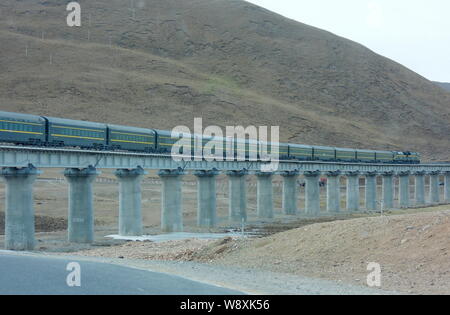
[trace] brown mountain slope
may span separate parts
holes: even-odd
[[[433,82],[435,83],[442,88],[450,92],[450,83],[442,82]]]
[[[380,149],[407,149],[422,151],[426,158],[447,160],[450,152],[450,94],[404,67],[374,53],[360,45],[326,32],[285,18],[240,0],[213,0],[81,1],[83,27],[70,29],[65,23],[67,0],[3,0],[0,4],[0,109],[150,127],[170,129],[180,124],[192,126],[194,117],[203,117],[204,124],[227,125],[280,125],[282,141]]]

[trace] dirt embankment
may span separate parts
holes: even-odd
[[[450,210],[441,212],[385,217],[366,218],[328,223],[323,223],[289,231],[258,240],[233,243],[221,250],[227,255],[215,255],[217,248],[210,246],[197,254],[200,260],[210,257],[216,263],[251,267],[343,281],[353,283],[365,284],[368,263],[375,262],[382,266],[382,289],[416,293],[450,293]]]
[[[80,253],[81,255],[152,260],[168,260],[193,261],[279,272],[304,276],[328,279],[353,284],[366,285],[367,267],[370,262],[380,263],[382,270],[382,289],[412,293],[427,294],[450,294],[450,210],[443,211],[394,216],[375,217],[315,224],[257,239],[234,240],[230,238],[217,241],[191,240],[162,243],[128,243],[122,246],[97,249]]]
[[[35,226],[36,232],[45,232],[62,231],[67,229],[67,220],[63,218],[57,218],[45,216],[35,216]],[[5,213],[0,211],[0,235],[5,235]]]

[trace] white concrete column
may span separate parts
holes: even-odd
[[[120,169],[115,172],[115,174],[119,182],[119,235],[124,236],[143,236],[143,228],[141,204],[142,203],[141,182],[144,175],[148,174],[140,167],[132,170],[124,169]]]
[[[383,182],[383,196],[382,209],[385,210],[389,210],[394,208],[394,181],[393,183],[394,176],[394,172],[386,172],[382,174]]]
[[[182,188],[182,179],[184,172],[180,169],[176,170],[160,170],[158,174],[162,181],[161,215],[161,228],[163,232],[183,232],[183,211]]]
[[[426,172],[424,171],[419,171],[414,173],[415,179],[415,202],[416,206],[423,206],[426,204],[425,197],[425,176]]]
[[[65,170],[64,174],[69,184],[69,209],[68,232],[68,241],[74,243],[92,243],[94,240],[94,220],[93,197],[93,190],[92,186],[95,179],[100,173],[93,167],[91,166],[85,169],[78,169],[74,168]]]
[[[229,220],[232,222],[237,222],[241,223],[242,221],[247,222],[247,200],[246,193],[247,189],[246,182],[246,175],[249,173],[245,170],[241,171],[231,171],[227,173],[228,178],[229,182]]]
[[[297,204],[298,202],[298,190],[299,188],[297,184],[297,180],[299,175],[299,171],[294,171],[290,172],[284,172],[280,175],[283,177],[283,200],[282,198],[283,213],[287,215],[296,215],[298,210]]]
[[[273,173],[260,172],[256,174],[257,178],[257,213],[259,218],[264,219],[269,219],[274,218],[273,201],[273,182],[272,184]]]
[[[450,203],[450,172],[445,172],[444,175],[444,198],[446,203]]]
[[[365,200],[366,210],[369,211],[376,211],[378,207],[377,206],[377,177],[378,173],[376,172],[369,172],[365,174]]]
[[[33,191],[33,184],[36,178],[41,172],[37,170],[32,164],[25,168],[5,168],[1,170],[0,175],[6,183],[5,214],[5,249],[20,251],[33,250],[35,246],[35,221]]]
[[[193,174],[197,177],[198,188],[197,193],[198,201],[197,222],[199,227],[205,227],[212,228],[217,225],[216,200],[216,176],[220,173],[216,170],[210,170],[206,171],[198,171]]]
[[[309,171],[304,173],[305,179],[305,210],[306,214],[312,216],[316,216],[320,215],[320,186],[319,184],[321,173],[320,171],[313,171],[311,172]]]
[[[339,213],[341,209],[340,203],[341,199],[340,188],[340,176],[341,172],[340,171],[336,171],[334,172],[328,172],[327,175],[327,211],[330,213]]]
[[[345,174],[347,178],[347,211],[354,212],[356,212],[360,210],[360,182],[359,184],[360,176],[360,172],[358,171],[351,171],[353,172],[348,172]]]
[[[406,172],[399,172],[398,177],[399,175],[399,202],[400,208],[405,209],[409,208],[410,206],[410,177],[411,173],[408,171],[404,171]]]
[[[439,178],[440,172],[431,172],[429,173],[430,181],[430,186],[429,195],[430,203],[433,204],[439,204],[440,200],[440,187]]]

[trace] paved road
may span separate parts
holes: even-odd
[[[0,253],[0,294],[4,295],[15,294],[37,295],[42,294],[82,295],[86,294],[99,295],[111,294],[156,295],[232,295],[243,294],[239,292],[188,280],[180,277],[119,266],[111,264],[82,261],[78,262],[81,268],[81,287],[68,287],[66,280],[71,271],[66,270],[67,265],[72,262],[77,262],[63,259],[10,254],[12,253]]]

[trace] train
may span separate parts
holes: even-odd
[[[0,142],[21,145],[48,147],[68,147],[84,149],[140,152],[160,154],[168,154],[181,137],[173,137],[170,131],[159,130],[75,120],[18,113],[0,111]],[[342,148],[285,143],[267,143],[246,139],[236,139],[204,137],[197,135],[185,134],[183,139],[189,139],[182,147],[194,147],[196,143],[206,144],[216,140],[216,146],[208,154],[224,155],[231,147],[235,153],[234,158],[244,158],[249,161],[260,160],[261,145],[265,145],[269,154],[273,145],[278,145],[280,160],[336,162],[399,164],[420,164],[420,154],[416,152],[384,151]],[[223,150],[218,150],[223,144]],[[178,153],[183,154],[182,150]]]

